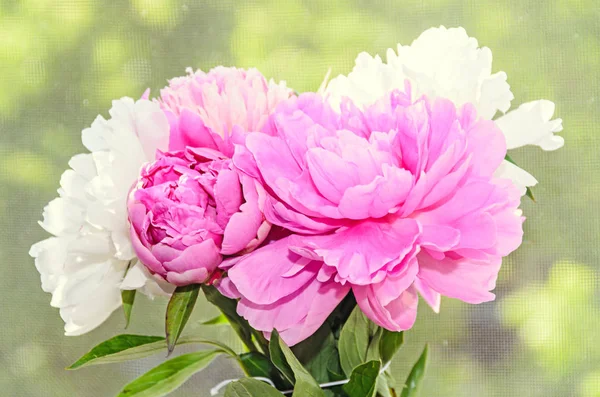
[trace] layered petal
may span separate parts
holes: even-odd
[[[421,231],[419,223],[412,219],[404,219],[396,217],[390,220],[372,221],[363,221],[351,227],[340,229],[334,234],[304,238],[303,243],[321,257],[327,266],[335,267],[336,272],[336,280],[359,285],[365,285],[381,279],[406,257],[412,251]]]
[[[169,293],[169,287],[158,285],[148,272],[137,273],[133,270],[128,280],[124,279],[125,271],[135,256],[129,236],[127,216],[124,210],[129,190],[136,179],[141,165],[154,157],[157,150],[165,150],[168,143],[169,126],[166,118],[158,105],[146,100],[134,101],[128,97],[114,102],[110,111],[111,119],[106,120],[100,116],[82,134],[83,144],[93,153],[76,155],[68,163],[72,169],[66,171],[61,178],[60,197],[52,201],[44,210],[42,226],[55,237],[43,241],[32,246],[29,254],[35,258],[36,266],[41,275],[43,289],[53,295],[51,304],[60,309],[61,316],[65,322],[65,334],[70,335],[79,335],[90,331],[100,325],[121,304],[120,289],[137,289],[151,296]]]
[[[503,72],[492,74],[492,53],[486,46],[479,49],[477,39],[468,36],[463,28],[446,28],[442,26],[438,28],[431,28],[422,33],[411,45],[404,46],[399,44],[396,52],[390,48],[387,52],[387,59],[384,63],[380,57],[362,53],[358,55],[354,69],[348,76],[338,76],[330,81],[325,92],[334,105],[340,104],[342,97],[349,97],[357,104],[364,106],[370,105],[394,89],[403,89],[406,80],[410,81],[413,88],[413,99],[423,94],[432,97],[445,97],[458,106],[468,103],[474,104],[482,117],[490,120],[497,111],[506,112],[513,97]]]
[[[229,269],[227,279],[220,283],[220,288],[227,295],[241,298],[238,304],[238,312],[249,321],[252,327],[264,332],[268,336],[273,329],[277,329],[287,344],[293,345],[306,338],[317,330],[350,289],[332,281],[323,283],[317,280],[317,274],[323,263],[318,260],[314,260],[290,251],[291,237],[286,237],[265,246],[242,258]]]
[[[231,157],[240,134],[255,131],[270,132],[269,116],[278,104],[292,95],[292,91],[286,87],[285,82],[276,83],[272,80],[268,81],[257,69],[246,70],[237,68],[217,67],[206,73],[200,70],[194,72],[190,67],[186,70],[189,75],[169,80],[169,86],[162,89],[158,101],[168,118],[171,128],[171,138],[168,150],[181,150],[188,146],[213,148]]]

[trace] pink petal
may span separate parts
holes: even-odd
[[[336,154],[321,148],[312,148],[307,153],[307,164],[312,180],[321,194],[326,198],[337,205],[344,194],[345,190],[356,185],[359,181],[356,176],[358,167],[351,163],[348,163]]]
[[[414,282],[413,286],[414,286],[421,296],[432,309],[435,313],[439,313],[441,302],[441,294],[429,287],[426,282],[421,279],[417,277]]]
[[[472,154],[472,168],[476,175],[489,177],[492,176],[503,160],[506,154],[506,142],[502,132],[492,120],[480,120],[473,125],[468,127],[467,133],[468,137],[469,152]]]
[[[386,304],[383,303],[382,298],[388,300],[385,296],[381,297],[376,294],[371,284],[366,286],[353,286],[353,292],[356,298],[357,303],[366,316],[370,318],[373,322],[382,327],[392,331],[401,331],[409,329],[412,327],[416,319],[418,300],[416,291],[411,287],[399,293],[397,297]]]
[[[186,248],[179,256],[169,262],[165,262],[165,267],[171,272],[183,273],[189,270],[198,269],[205,269],[207,275],[212,273],[220,263],[222,258],[219,252],[219,249],[212,239],[208,239],[198,244],[196,244]]]
[[[352,219],[379,218],[385,216],[393,209],[404,201],[413,185],[413,177],[407,170],[391,167],[384,165],[383,169],[384,175],[376,177],[372,182],[367,185],[360,185],[349,188],[344,193],[339,205],[340,212],[344,217]]]
[[[258,242],[262,242],[270,229],[270,225],[267,222],[262,230],[260,229],[263,224],[263,215],[258,206],[258,193],[255,185],[255,181],[247,177],[242,176],[243,192],[246,202],[239,207],[239,211],[233,214],[225,228],[221,251],[225,255],[232,255],[245,249],[253,240],[258,238],[259,229],[261,232],[261,238]]]
[[[477,260],[464,258],[456,260],[445,258],[442,260],[435,260],[424,251],[418,256],[419,266],[419,277],[424,281],[433,289],[446,296],[462,300],[466,302],[475,304],[493,300],[495,296],[490,291],[494,289],[497,277],[501,264],[501,258],[497,258],[493,257],[487,260]]]
[[[170,283],[179,286],[183,286],[193,284],[201,284],[207,281],[210,275],[206,268],[200,268],[198,269],[193,269],[182,272],[177,272],[167,271],[165,279]]]
[[[286,238],[267,245],[252,252],[244,257],[228,271],[228,275],[239,292],[250,302],[260,305],[266,305],[271,304],[302,289],[310,279],[314,279],[321,264],[293,253],[288,248],[290,238]],[[283,277],[296,265],[304,266],[304,270],[296,273],[293,277]]]
[[[459,230],[449,226],[434,224],[423,225],[422,230],[422,234],[419,239],[420,246],[442,252],[449,251],[457,245],[460,240],[460,234]]]
[[[298,292],[270,305],[257,305],[242,297],[238,305],[238,313],[248,320],[254,328],[265,332],[267,337],[274,328],[278,330],[282,338],[289,346],[293,346],[313,334],[323,323],[329,315],[347,294],[350,288],[334,282],[321,283],[314,278]]]
[[[336,268],[338,273],[336,277],[340,280],[346,280],[355,284],[368,284],[372,282],[372,276],[386,266],[392,267],[403,260],[406,255],[411,252],[421,231],[418,222],[412,219],[404,219],[396,217],[391,220],[371,221],[364,221],[350,227],[340,229],[334,234],[322,236],[307,237],[303,239],[304,243],[322,257],[326,264]]]
[[[214,139],[222,139],[210,131],[205,125],[200,116],[186,108],[182,110],[178,120],[171,112],[166,112],[171,126],[171,136],[169,146],[169,150],[183,150],[186,146],[210,148],[217,150],[218,147]]]

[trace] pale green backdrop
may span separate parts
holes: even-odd
[[[411,0],[407,1],[331,0],[196,1],[173,0],[91,1],[79,0],[0,0],[0,396],[113,396],[126,382],[161,361],[162,356],[131,364],[97,367],[67,373],[63,368],[96,343],[122,331],[124,321],[119,311],[100,328],[83,337],[64,337],[58,312],[49,306],[50,296],[41,291],[38,275],[27,253],[30,244],[47,236],[36,224],[43,205],[55,196],[60,175],[71,156],[83,150],[79,133],[99,113],[106,115],[111,99],[127,96],[138,97],[149,86],[156,93],[168,78],[183,74],[186,66],[206,69],[220,64],[259,68],[266,76],[285,80],[298,91],[316,89],[330,66],[335,74],[348,72],[358,51],[382,52],[400,42],[407,44],[432,25],[461,26],[494,52],[494,69],[507,71],[516,104],[541,98],[555,100],[557,116],[564,118],[565,148],[549,154],[532,147],[517,151],[512,157],[541,181],[535,192],[538,202],[524,201],[526,235],[522,248],[505,262],[497,288],[498,300],[477,307],[445,299],[439,316],[422,305],[416,327],[407,334],[407,345],[392,369],[402,379],[426,340],[431,343],[431,360],[422,396],[503,396],[600,397],[600,284],[599,280],[600,232],[600,2],[592,0],[513,0],[507,1]],[[225,377],[239,375],[231,362],[220,359],[209,369],[173,395],[208,397],[208,389]],[[137,299],[131,331],[160,334],[165,302]],[[215,312],[203,304],[197,311],[194,321],[208,318]],[[229,333],[218,337],[233,341]],[[186,331],[200,332],[196,325]]]

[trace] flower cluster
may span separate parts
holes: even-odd
[[[491,300],[502,259],[521,245],[523,216],[519,207],[522,195],[538,181],[507,158],[507,150],[530,144],[549,151],[562,147],[561,119],[552,120],[554,103],[544,100],[526,103],[508,113],[512,96],[505,72],[491,73],[491,50],[481,47],[461,29],[429,29],[410,45],[387,51],[387,60],[361,53],[351,74],[334,78],[318,93],[296,94],[284,84],[266,80],[258,71],[221,67],[173,79],[156,100],[125,98],[114,102],[110,120],[98,119],[82,135],[89,154],[75,155],[61,181],[60,196],[46,207],[42,226],[55,236],[34,245],[30,253],[35,257],[44,290],[53,293],[52,305],[60,307],[67,334],[82,334],[101,324],[120,304],[120,289],[142,289],[150,295],[170,293],[176,286],[213,283],[223,295],[237,300],[237,312],[268,337],[274,328],[290,346],[312,335],[346,296],[352,293],[361,311],[377,325],[393,331],[410,329],[416,320],[418,296],[439,312],[441,295],[474,304]]]

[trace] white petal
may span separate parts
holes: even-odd
[[[150,275],[145,266],[138,261],[129,268],[126,275],[122,281],[120,287],[123,290],[130,290],[142,288],[145,284],[150,276]]]
[[[85,154],[78,154],[74,156],[70,159],[68,164],[73,170],[86,179],[90,180],[97,175],[96,167],[94,163],[93,156],[87,153]]]
[[[59,283],[58,288],[54,291],[51,303],[51,306],[60,308],[79,305],[85,302],[90,296],[94,296],[97,300],[101,301],[107,298],[106,296],[95,294],[94,290],[110,291],[114,290],[118,292],[120,283],[125,271],[126,264],[119,261],[109,259],[103,262],[94,263],[63,275]]]
[[[164,132],[169,130],[168,120],[160,108],[160,105],[151,101],[142,99],[135,102],[130,98],[125,97],[119,100],[113,101],[113,107],[110,111],[112,118],[110,121],[115,129],[122,128],[133,134],[141,144],[142,149],[145,154],[146,161],[154,159],[157,149],[164,150],[168,150],[168,139],[169,135]],[[120,146],[118,141],[112,142],[112,146],[116,149]],[[121,138],[126,138],[124,133],[119,134]]]
[[[60,308],[60,313],[65,322],[66,335],[78,335],[89,331],[101,324],[121,303],[120,289],[127,264],[135,255],[129,239],[126,202],[129,191],[136,181],[142,164],[153,159],[157,149],[166,150],[168,145],[169,125],[158,104],[143,100],[136,102],[128,98],[113,102],[110,121],[98,116],[90,127],[82,132],[82,142],[93,153],[76,155],[68,162],[73,170],[67,170],[61,178],[60,197],[50,202],[44,209],[42,226],[49,232],[59,237],[47,239],[32,246],[29,254],[35,258],[36,267],[40,273],[44,291],[52,293],[51,305]],[[140,288],[153,294],[165,293],[155,280],[149,278]]]
[[[106,142],[106,138],[110,133],[110,128],[107,121],[103,117],[99,115],[94,121],[89,128],[84,129],[82,132],[82,142],[85,147],[91,152],[106,150],[108,150],[108,146]]]
[[[137,261],[134,265],[130,267],[126,275],[121,284],[120,289],[127,290],[138,289],[143,293],[152,298],[155,296],[166,296],[172,293],[175,287],[172,285],[162,280],[153,277],[149,272],[144,265]]]
[[[45,292],[53,292],[58,286],[59,278],[63,270],[67,254],[67,248],[71,240],[70,238],[57,237],[53,237],[34,244],[29,251],[29,255],[35,258],[35,266],[41,276],[42,288]]]
[[[68,196],[73,199],[79,200],[83,204],[86,200],[85,187],[89,180],[72,169],[68,169],[61,175],[60,184],[59,194],[63,197]]]
[[[562,119],[557,119],[551,120],[553,115],[555,106],[553,102],[546,100],[539,100],[523,104],[517,109],[509,112],[495,121],[497,125],[503,132],[506,138],[507,148],[511,149],[527,145],[535,145],[540,147],[544,150],[556,150],[564,145],[564,139],[553,134],[562,130]]]
[[[113,230],[111,235],[114,246],[116,250],[115,257],[122,260],[130,260],[135,257],[135,253],[132,245],[128,228],[124,230]]]
[[[60,197],[53,200],[44,208],[43,215],[43,220],[40,224],[45,230],[54,235],[59,236],[69,233],[76,233],[81,227],[84,221],[84,210],[77,203],[77,202],[64,197]]]
[[[402,73],[401,69],[393,69],[390,65],[384,64],[379,56],[374,57],[365,52],[358,55],[355,61],[355,66],[350,74],[347,76],[340,75],[330,81],[325,91],[325,94],[333,106],[338,108],[342,98],[347,97],[351,99],[358,105],[369,105],[394,89],[403,88],[405,76]]]
[[[501,164],[496,171],[495,176],[499,178],[510,179],[519,190],[521,195],[522,196],[526,194],[526,188],[531,187],[536,185],[538,181],[530,174],[512,163],[505,160]]]
[[[99,281],[82,282],[88,287],[86,294],[72,297],[78,300],[75,304],[61,307],[60,312],[61,316],[65,322],[65,335],[70,336],[80,335],[89,332],[101,324],[117,309],[121,306],[121,295],[120,290],[116,284],[120,281],[122,274],[109,274],[103,279]]]
[[[498,72],[483,80],[480,91],[480,95],[477,104],[478,115],[482,118],[487,119],[492,119],[498,109],[504,114],[510,107],[511,102],[514,97],[507,82],[507,75],[503,72]]]
[[[448,98],[458,106],[467,103],[473,103],[480,110],[482,117],[491,118],[498,110],[505,112],[509,107],[513,97],[504,73],[491,74],[492,56],[491,52],[487,47],[479,48],[476,39],[469,37],[463,28],[455,28],[447,29],[443,27],[427,29],[409,46],[398,45],[398,53],[390,49],[387,52],[387,62],[383,63],[378,56],[373,57],[365,53],[359,54],[353,71],[347,76],[338,76],[329,83],[326,94],[333,105],[338,105],[342,97],[347,96],[360,106],[369,105],[390,91],[396,89],[404,89],[405,79],[411,83],[413,98],[423,95]]]

